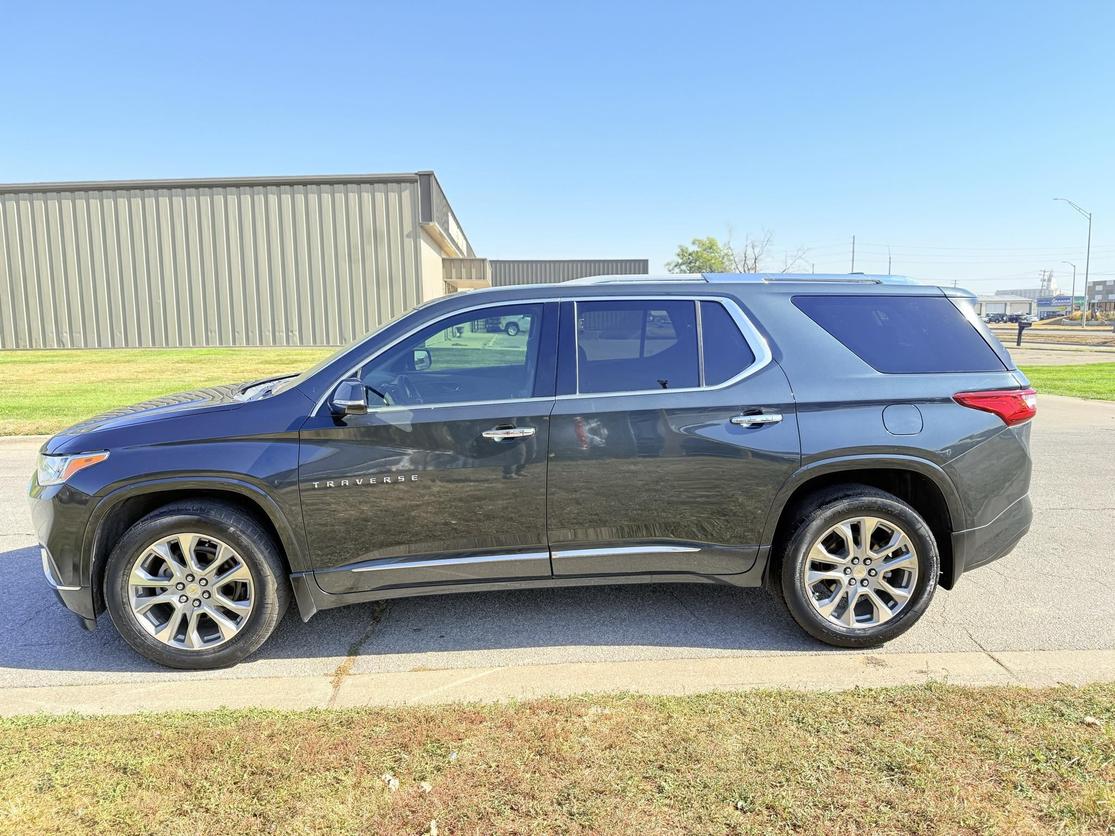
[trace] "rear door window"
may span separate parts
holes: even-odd
[[[701,328],[703,344],[703,356],[706,386],[717,386],[740,374],[755,362],[755,355],[747,343],[735,320],[721,303],[708,301],[701,301]]]
[[[838,296],[802,295],[793,297],[793,303],[811,319],[877,371],[894,374],[915,373],[993,372],[1005,371],[1006,367],[993,348],[951,300],[942,296]]]
[[[695,304],[692,300],[615,300],[595,302],[578,302],[577,307],[578,380],[580,393],[651,391],[698,387],[699,371]]]

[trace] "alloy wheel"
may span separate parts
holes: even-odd
[[[886,623],[902,611],[914,595],[919,569],[917,552],[909,535],[898,524],[877,517],[863,516],[841,521],[827,529],[811,546],[802,565],[802,581],[808,599],[816,612],[830,622],[843,628],[866,629]]]
[[[255,590],[251,572],[243,558],[229,545],[211,536],[197,533],[179,533],[160,539],[143,549],[133,564],[128,577],[128,601],[133,615],[144,630],[157,640],[175,649],[198,650],[219,646],[235,637],[245,626],[254,608]]]

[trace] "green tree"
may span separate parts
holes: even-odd
[[[669,272],[686,274],[695,273],[717,273],[736,272],[736,264],[735,255],[730,244],[722,244],[716,237],[711,236],[704,238],[695,238],[691,241],[692,246],[678,245],[675,260],[666,263],[666,267]]]
[[[756,273],[764,270],[764,262],[769,262],[768,253],[774,235],[768,231],[756,239],[747,236],[742,247],[737,248],[733,245],[729,229],[729,238],[722,243],[714,236],[692,239],[691,246],[681,245],[677,248],[675,259],[666,264],[667,270],[672,273]],[[806,250],[802,248],[794,252],[784,253],[783,264],[776,272],[788,272],[803,260]]]

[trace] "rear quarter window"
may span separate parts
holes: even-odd
[[[851,351],[879,372],[895,374],[918,373],[991,372],[1005,371],[1006,367],[993,348],[949,298],[941,296],[839,296],[803,295],[792,298],[794,305]]]

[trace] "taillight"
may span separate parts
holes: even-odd
[[[968,392],[959,393],[953,396],[955,401],[966,407],[993,413],[1002,419],[1007,426],[1013,426],[1031,419],[1035,416],[1037,409],[1037,393],[1033,388],[1021,390],[999,390]]]

